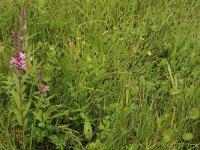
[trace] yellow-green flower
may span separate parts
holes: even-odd
[[[153,55],[151,51],[149,50],[148,49],[147,54],[148,56],[152,56]]]

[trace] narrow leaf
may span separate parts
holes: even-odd
[[[31,105],[31,100],[26,106],[24,110],[24,115],[23,113],[25,119],[25,117],[26,117],[29,111],[29,109]]]
[[[67,110],[63,111],[59,113],[55,114],[51,117],[52,119],[62,117],[60,116],[68,115],[70,113],[68,112],[70,111]]]
[[[13,111],[16,117],[17,121],[19,125],[22,125],[22,120],[21,115],[19,110],[15,109]]]

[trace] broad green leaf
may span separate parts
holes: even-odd
[[[192,140],[194,137],[192,133],[184,133],[182,138],[185,140]]]
[[[91,140],[92,136],[92,129],[91,124],[88,118],[85,118],[84,127],[84,135],[87,140]]]
[[[198,118],[200,113],[199,114],[199,110],[196,108],[194,108],[190,110],[189,115],[190,119],[194,119],[193,120]]]

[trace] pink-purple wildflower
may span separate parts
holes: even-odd
[[[42,85],[42,87],[41,92],[44,93],[49,91],[50,90],[48,86],[46,85]]]
[[[15,57],[12,57],[10,61],[10,65],[11,64],[13,65],[15,69],[20,70],[26,70],[26,62],[25,64],[26,54],[22,52],[20,52],[19,48],[20,50],[19,38],[19,34],[17,30],[16,30],[14,34],[14,43]]]
[[[14,67],[15,69],[22,70],[26,70],[26,65],[25,61],[26,55],[24,53],[20,52],[19,53],[18,57],[14,58],[16,57],[12,57],[10,61],[10,62]]]
[[[43,73],[40,69],[38,78],[39,80],[40,92],[43,93],[50,91],[50,88],[46,85],[43,84]]]

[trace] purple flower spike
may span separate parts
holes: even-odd
[[[19,32],[16,30],[15,29],[14,36],[14,43],[13,47],[15,51],[15,52],[19,52],[20,50],[20,45],[19,36]]]
[[[25,62],[26,54],[19,51],[16,51],[16,56],[11,58],[10,63],[11,64],[13,65],[15,69],[22,70],[26,70],[26,63]]]
[[[26,16],[26,11],[24,7],[23,7],[21,11],[21,22],[23,30],[26,30],[27,29]]]

